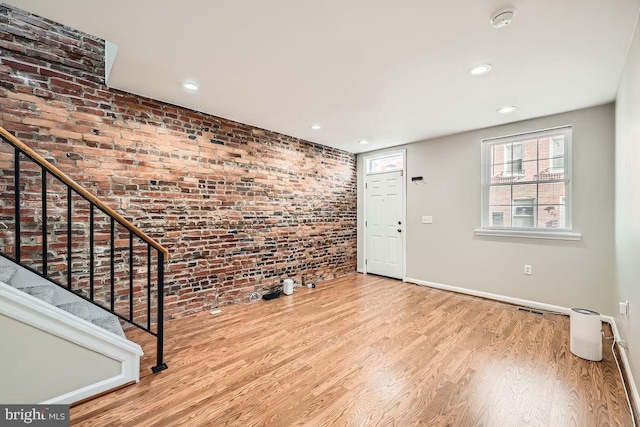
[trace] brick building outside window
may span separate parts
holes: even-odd
[[[482,225],[483,229],[514,230],[571,231],[570,204],[570,160],[571,126],[547,130],[486,140],[483,141],[483,158],[482,162],[483,182],[483,200]]]

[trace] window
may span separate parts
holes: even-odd
[[[484,140],[482,155],[483,190],[482,195],[482,230],[501,230],[563,232],[571,232],[570,180],[571,126],[554,129],[506,137]]]
[[[522,144],[504,144],[504,158],[505,172],[510,175],[522,173]]]
[[[534,207],[535,206],[534,199],[514,199],[513,204],[512,211],[513,209],[512,226],[515,227],[534,227],[535,222],[535,218]]]
[[[404,152],[397,152],[392,154],[386,155],[382,155],[378,157],[367,159],[367,173],[377,173],[390,172],[394,171],[403,170],[404,166]]]
[[[564,169],[564,142],[562,138],[551,138],[549,150],[550,152],[549,158],[550,156],[549,168],[552,173],[561,173]]]

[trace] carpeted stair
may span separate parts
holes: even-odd
[[[0,265],[0,282],[4,283],[29,294],[37,298],[71,314],[79,318],[92,323],[122,338],[126,338],[118,317],[88,302],[74,294],[60,287],[40,278],[32,283],[27,284],[25,280],[19,280],[16,276],[18,268],[12,265]]]

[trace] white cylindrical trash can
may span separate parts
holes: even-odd
[[[600,313],[591,310],[580,308],[572,308],[570,315],[570,349],[573,354],[579,357],[592,361],[602,361],[602,334],[601,336],[602,327]]]
[[[285,295],[289,295],[293,294],[294,284],[293,280],[291,279],[285,279],[283,282],[283,292]]]

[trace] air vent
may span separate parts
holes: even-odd
[[[519,307],[518,310],[520,311],[529,313],[534,314],[539,316],[543,316],[545,314],[542,312],[537,310],[531,309],[524,307]]]

